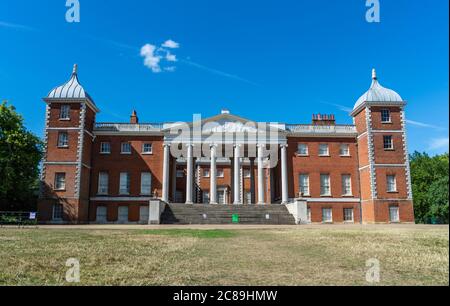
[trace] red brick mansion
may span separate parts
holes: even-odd
[[[131,115],[129,123],[98,123],[95,116],[100,110],[79,82],[76,65],[69,81],[51,91],[44,99],[46,105],[45,152],[42,169],[42,186],[38,209],[39,221],[47,223],[147,223],[152,212],[152,201],[166,206],[158,215],[164,224],[165,210],[191,206],[204,221],[208,219],[208,206],[217,208],[214,217],[239,208],[257,211],[266,208],[287,208],[299,223],[383,223],[414,222],[413,207],[405,124],[405,101],[395,92],[381,86],[374,70],[370,88],[357,101],[352,112],[354,125],[338,125],[333,115],[313,115],[311,124],[294,124],[257,122],[234,115],[226,110],[211,118],[194,117],[192,122],[141,123],[135,111]],[[274,218],[267,211],[263,212],[266,219]],[[204,207],[205,213],[198,213]]]

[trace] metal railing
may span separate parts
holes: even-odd
[[[130,132],[139,132],[160,131],[163,129],[164,125],[161,123],[150,123],[138,124],[116,123],[96,123],[95,126],[95,130],[98,131],[107,131]]]
[[[355,125],[317,125],[295,124],[289,124],[285,128],[290,132],[294,133],[317,134],[355,134],[357,133]]]

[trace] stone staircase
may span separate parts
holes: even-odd
[[[295,220],[284,205],[275,204],[269,205],[214,205],[196,204],[192,205],[182,204],[176,204],[172,203],[166,205],[161,217],[161,224],[233,224],[232,219],[233,214],[239,215],[239,224],[295,224]]]

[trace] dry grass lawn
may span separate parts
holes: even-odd
[[[65,263],[68,258],[78,258],[81,265],[81,285],[370,285],[366,280],[366,261],[371,258],[379,259],[381,279],[379,285],[449,285],[449,238],[448,227],[394,228],[383,227],[367,230],[359,228],[299,228],[277,229],[220,229],[216,230],[182,229],[153,230],[143,229],[122,230],[72,229],[0,229],[0,285],[69,285],[65,281],[66,268]]]

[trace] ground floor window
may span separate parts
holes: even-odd
[[[354,212],[353,208],[344,208],[344,222],[353,222],[354,220]]]
[[[99,223],[106,223],[107,221],[107,207],[103,206],[99,206],[97,207],[96,216],[96,222]]]
[[[118,211],[118,223],[128,223],[128,207],[126,206],[119,206]]]
[[[332,209],[330,208],[323,208],[322,211],[322,220],[324,223],[328,223],[332,222]]]
[[[245,203],[248,204],[252,204],[252,195],[250,191],[246,191],[245,194]]]
[[[149,219],[149,207],[147,206],[141,206],[140,209],[140,222],[143,223],[148,223]]]
[[[218,203],[221,204],[227,204],[226,193],[226,188],[218,188]]]
[[[209,191],[203,191],[203,203],[205,204],[209,204],[210,202],[210,195]]]
[[[390,222],[399,222],[399,210],[398,206],[390,206],[389,208],[389,212]]]
[[[307,209],[307,222],[311,223],[312,222],[311,213],[311,209],[309,206]]]
[[[52,215],[52,219],[55,221],[61,221],[63,218],[63,205],[61,204],[54,204],[53,207]]]

